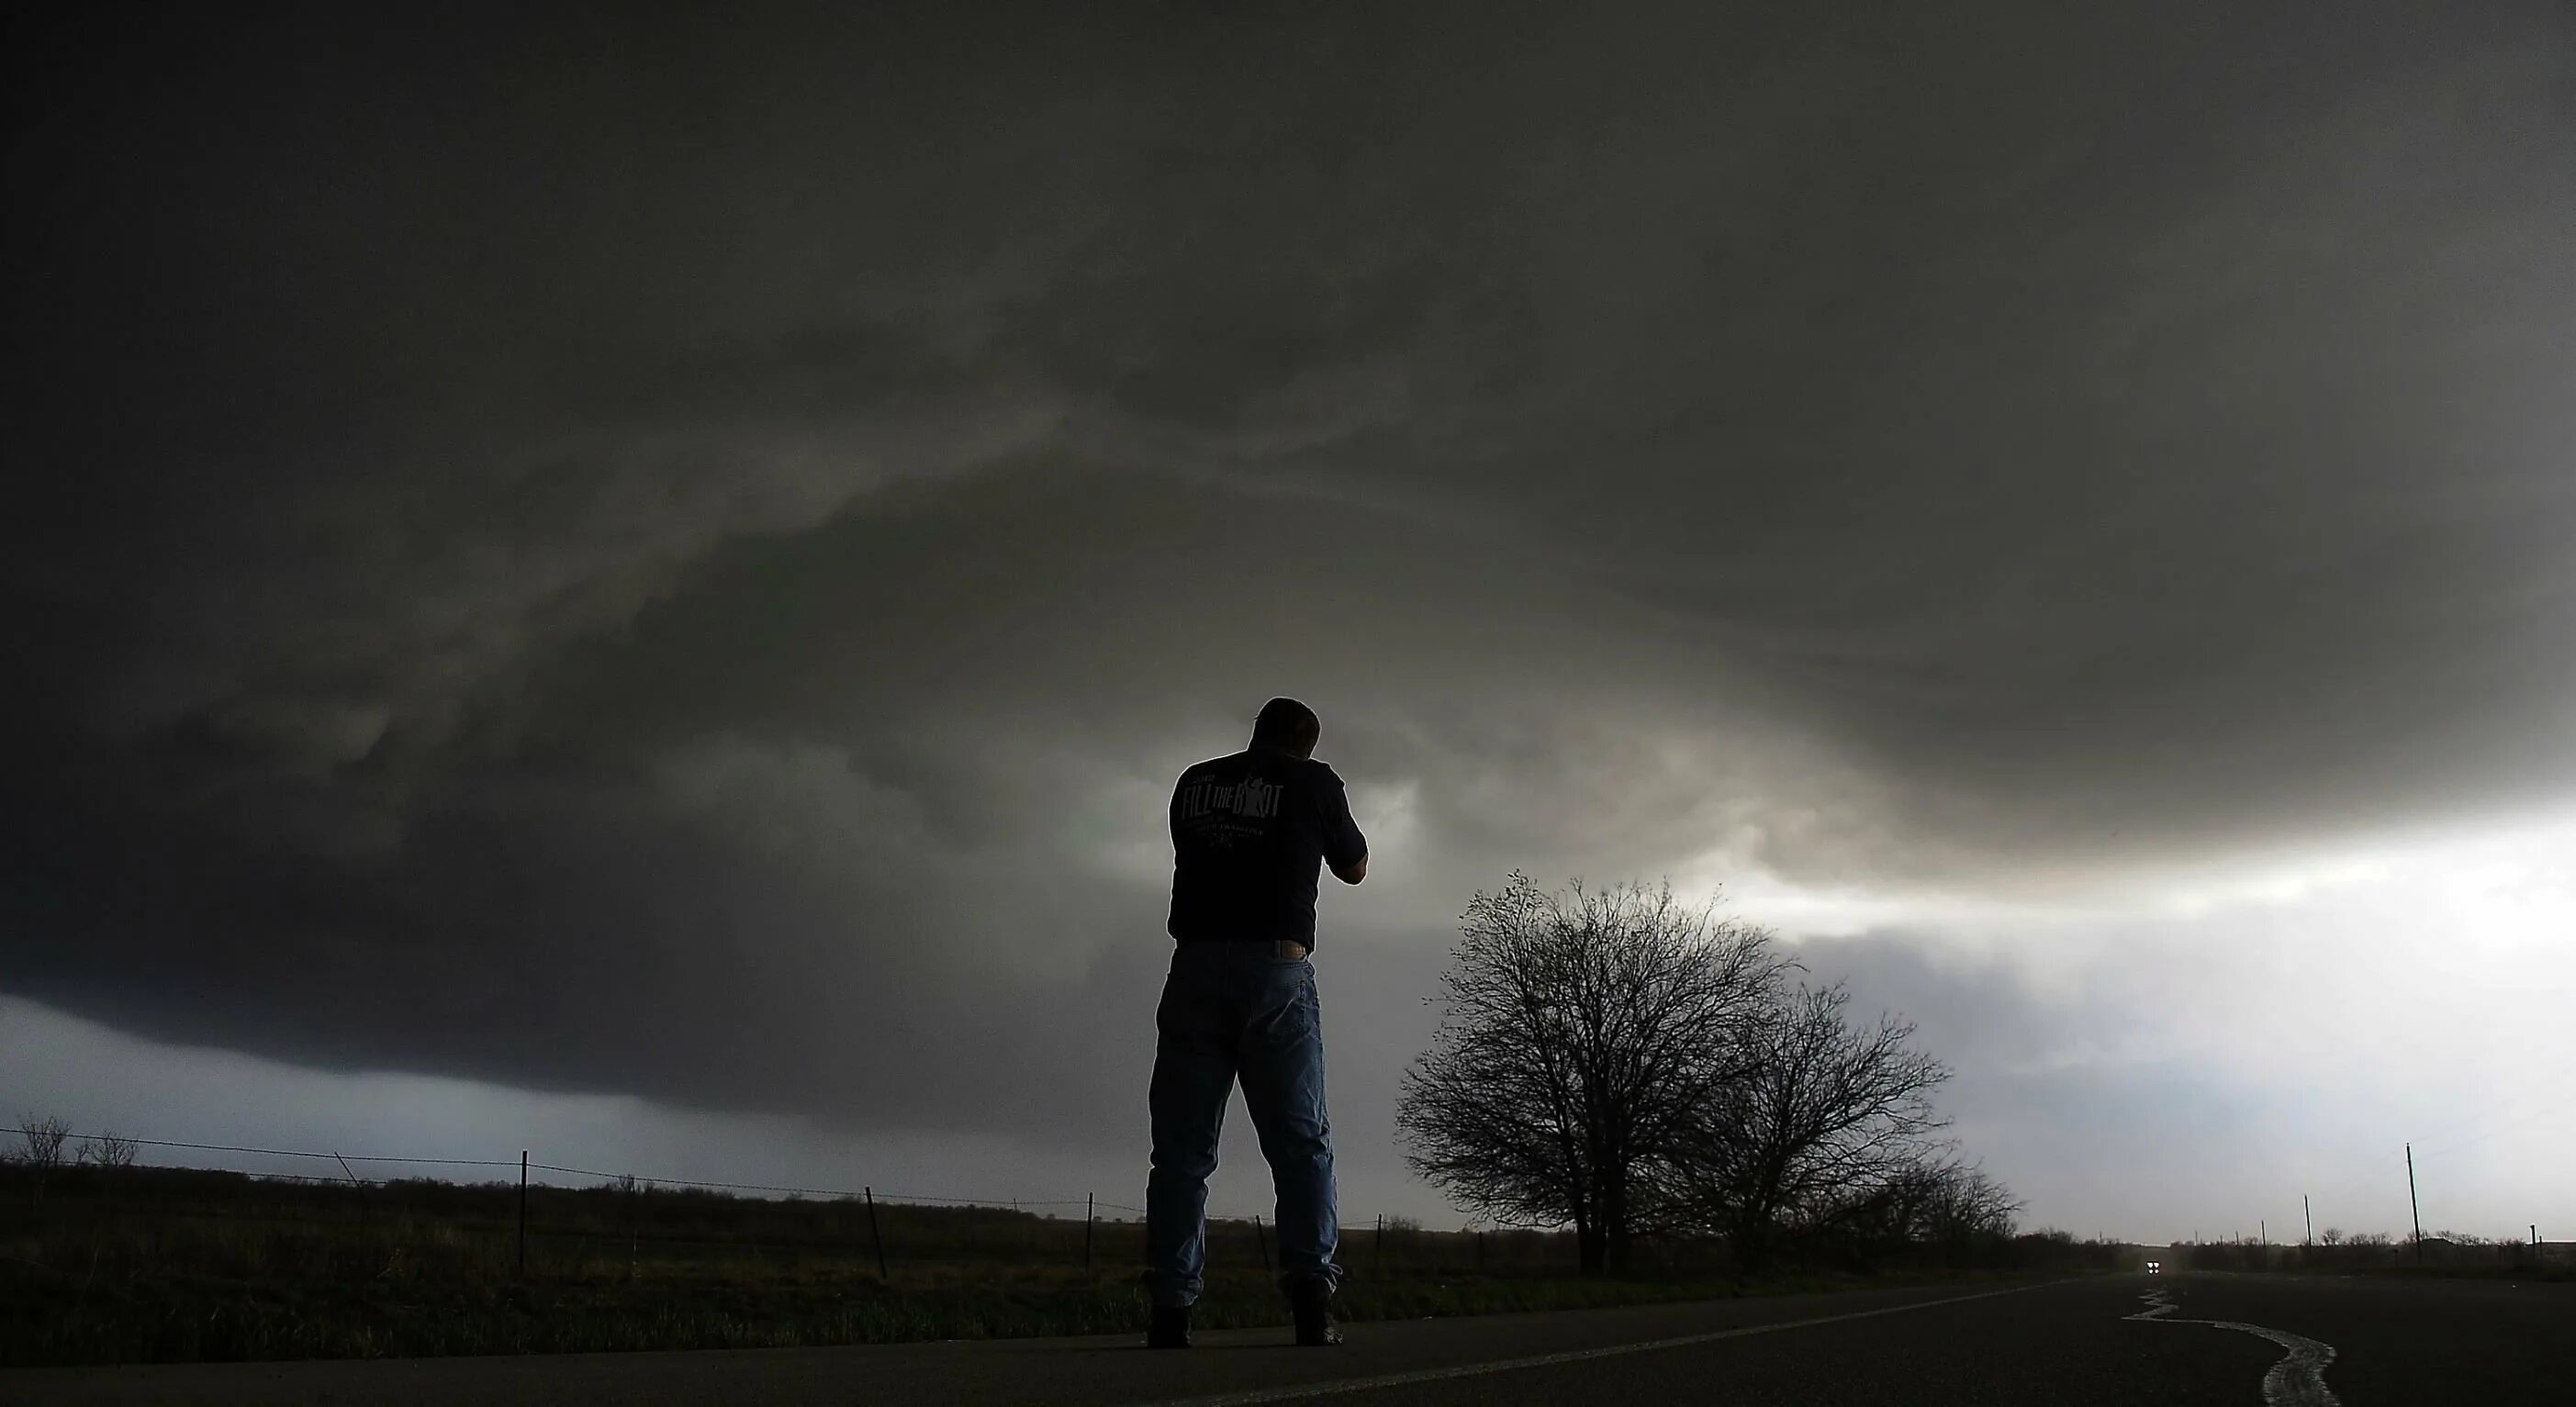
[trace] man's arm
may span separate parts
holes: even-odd
[[[1323,773],[1330,781],[1321,794],[1323,856],[1332,873],[1345,884],[1357,885],[1365,878],[1368,867],[1367,843],[1350,812],[1345,786],[1327,766]]]

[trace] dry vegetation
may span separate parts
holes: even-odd
[[[2428,1232],[2419,1246],[2413,1236],[2395,1237],[2382,1233],[2349,1233],[2330,1227],[2309,1245],[2240,1240],[2173,1245],[2165,1257],[2176,1268],[2227,1271],[2495,1278],[2543,1282],[2576,1281],[2576,1247],[2563,1242],[2540,1245],[2508,1237],[2493,1238],[2452,1231]]]
[[[1141,1225],[1106,1221],[1091,1229],[1091,1267],[1084,1267],[1085,1222],[999,1208],[878,1205],[887,1272],[881,1276],[865,1203],[851,1200],[771,1200],[690,1189],[532,1187],[526,1275],[519,1274],[516,1184],[408,1180],[361,1185],[70,1160],[40,1169],[20,1159],[0,1171],[0,1365],[836,1344],[1134,1330],[1140,1322]],[[1435,1233],[1401,1221],[1346,1232],[1344,1314],[1358,1320],[1618,1304],[1855,1283],[1847,1267],[1781,1271],[1752,1284],[1735,1275],[1716,1245],[1665,1244],[1624,1277],[1578,1276],[1571,1237],[1541,1232]],[[1224,1221],[1212,1226],[1212,1274],[1199,1321],[1213,1327],[1277,1323],[1284,1316],[1252,1224]],[[1991,1262],[2064,1264],[2073,1244],[2026,1238]],[[1877,1280],[1947,1273],[1925,1264],[1881,1268]]]

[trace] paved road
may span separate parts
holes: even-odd
[[[0,1373],[0,1403],[371,1404],[992,1404],[1314,1404],[1318,1407],[1515,1403],[1942,1404],[2342,1404],[2552,1404],[2576,1403],[2576,1287],[2223,1276],[2119,1276],[1992,1291],[1890,1291],[1350,1327],[1350,1344],[1328,1352],[1284,1348],[1278,1330],[1207,1334],[1191,1353],[1147,1354],[1125,1339],[1066,1339],[829,1349],[164,1367]]]

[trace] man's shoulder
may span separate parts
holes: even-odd
[[[1239,752],[1206,759],[1192,764],[1183,770],[1179,779],[1182,783],[1210,774],[1218,774],[1239,769],[1248,755],[1244,752]]]
[[[1252,751],[1248,749],[1192,763],[1180,774],[1178,785],[1187,785],[1195,779],[1235,776],[1253,770],[1257,762],[1262,770],[1273,776],[1278,765],[1284,761],[1291,775],[1308,786],[1329,789],[1344,788],[1344,782],[1330,765],[1318,759],[1286,757],[1274,752],[1265,752],[1257,761]]]
[[[1331,766],[1319,759],[1302,759],[1303,776],[1311,783],[1328,788],[1340,788],[1344,786],[1343,781]]]

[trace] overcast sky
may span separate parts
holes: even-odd
[[[560,1162],[677,1177],[1140,1203],[1173,776],[1239,743],[1264,697],[1306,698],[1376,850],[1368,885],[1325,895],[1319,953],[1346,1212],[1454,1216],[1400,1164],[1391,1110],[1461,909],[1517,866],[1546,882],[1662,878],[1766,925],[1951,1060],[1957,1133],[2045,1224],[2144,1239],[2328,1226],[2404,1230],[2403,1143],[2416,1142],[2428,1228],[2576,1235],[2576,947],[2576,22],[2562,4],[1790,6],[1798,19],[1605,7],[837,7],[800,16],[387,22],[373,6],[294,16],[10,20],[7,313],[0,1070],[15,1105],[155,1138]],[[1217,1208],[1263,1210],[1266,1178],[1238,1122]]]

